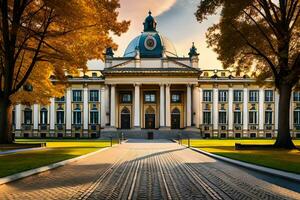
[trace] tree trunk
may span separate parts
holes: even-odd
[[[292,139],[290,133],[290,128],[289,124],[290,120],[290,101],[292,90],[292,86],[291,86],[287,84],[283,84],[279,85],[279,92],[280,96],[279,103],[279,110],[278,117],[279,115],[278,126],[278,133],[276,141],[274,145],[275,147],[280,148],[291,149],[295,148],[295,146],[292,141]]]
[[[1,97],[0,100],[0,144],[9,144],[14,142],[14,138],[12,132],[12,109],[13,107],[9,99],[10,98]]]

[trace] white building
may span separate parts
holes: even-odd
[[[58,99],[51,98],[51,104],[47,106],[36,105],[30,106],[16,105],[14,111],[14,130],[16,137],[95,137],[100,133],[109,135],[121,132],[134,136],[142,136],[150,130],[157,136],[166,137],[172,137],[179,134],[201,135],[207,137],[230,137],[234,138],[249,137],[275,137],[278,126],[278,104],[279,98],[278,93],[274,88],[271,81],[266,81],[266,85],[258,85],[254,79],[244,74],[239,74],[225,70],[210,70],[200,69],[197,50],[193,44],[187,57],[178,57],[172,42],[157,32],[155,21],[150,12],[144,23],[144,32],[131,41],[126,50],[123,57],[114,57],[111,47],[107,49],[104,70],[93,70],[80,77],[69,77],[70,86],[66,91],[65,97]],[[300,92],[293,92],[291,108],[291,130],[294,137],[300,137]]]

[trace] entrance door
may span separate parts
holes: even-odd
[[[180,129],[180,112],[178,108],[177,108],[173,109],[173,110],[171,114],[171,129]]]
[[[130,129],[130,122],[131,124],[130,115],[130,111],[126,108],[124,108],[121,112],[121,129]]]
[[[155,129],[155,114],[145,114],[145,128],[148,129]]]

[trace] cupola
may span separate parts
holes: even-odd
[[[144,24],[143,22],[144,26],[144,32],[156,32],[156,26],[157,24],[155,20],[152,16],[151,14],[153,13],[150,11],[149,11],[148,15],[149,13],[148,17],[146,17]]]

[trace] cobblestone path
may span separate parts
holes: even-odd
[[[249,174],[244,170],[200,154],[171,142],[165,141],[157,141],[133,140],[133,141],[117,146],[89,157],[57,169],[46,172],[14,182],[0,186],[0,199],[32,199],[36,200],[45,199],[115,199],[223,199],[235,199],[239,200],[248,199],[300,199],[300,194],[261,180]]]

